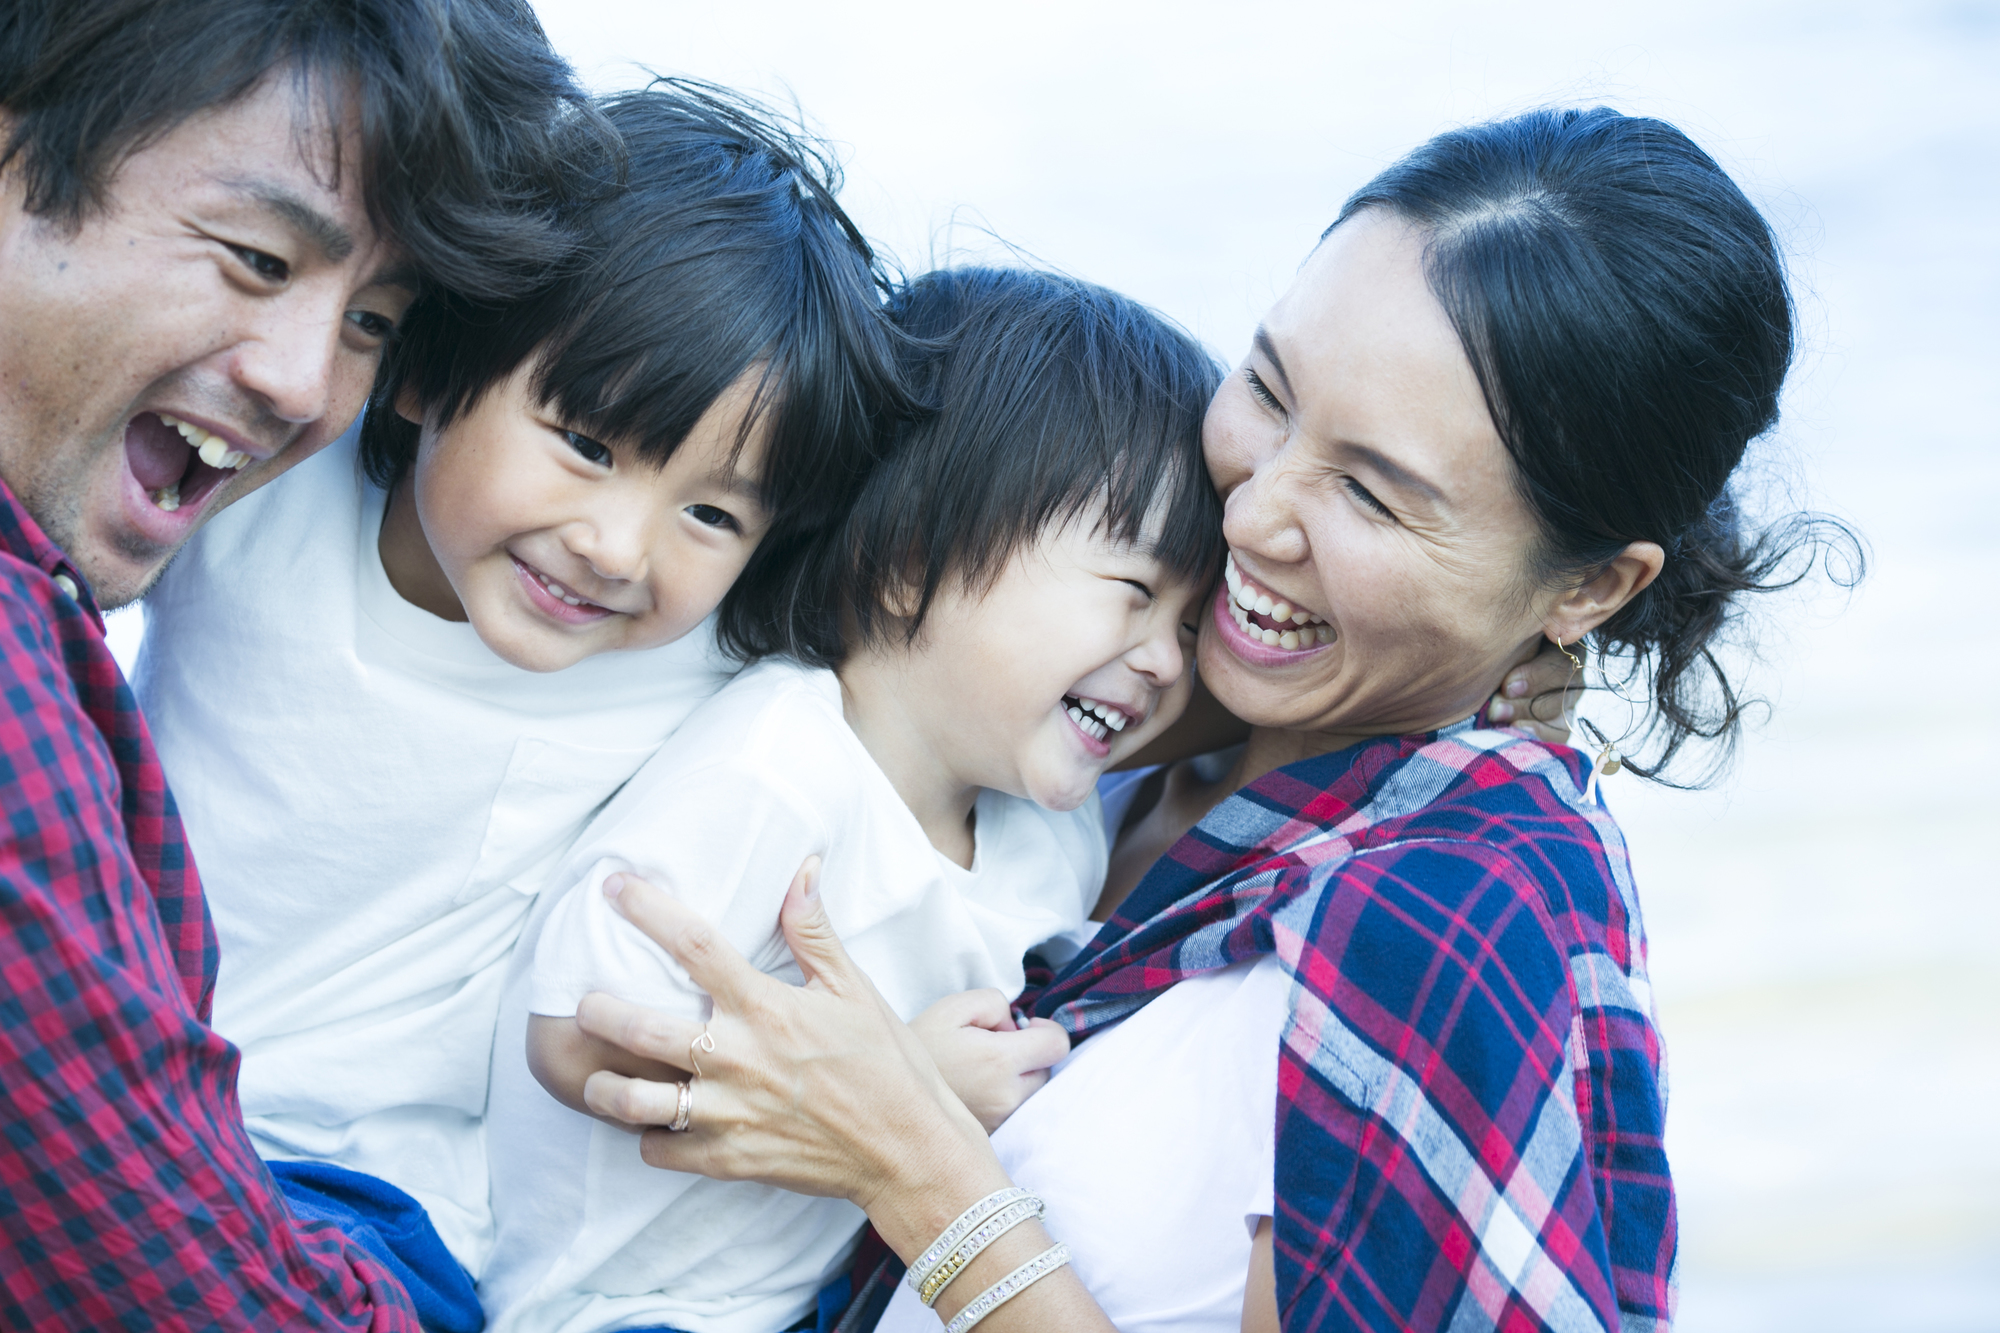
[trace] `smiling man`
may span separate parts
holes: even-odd
[[[245,1135],[235,1093],[237,1052],[206,1025],[218,958],[179,816],[131,694],[103,642],[99,611],[134,600],[205,520],[338,436],[358,414],[402,310],[428,282],[502,298],[560,257],[565,243],[540,201],[573,137],[600,131],[523,0],[11,0],[0,17],[0,654],[0,1099],[0,1323],[39,1328],[309,1328],[450,1326],[398,1255],[289,1212]]]

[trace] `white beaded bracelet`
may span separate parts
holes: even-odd
[[[995,1309],[1037,1281],[1069,1262],[1070,1256],[1065,1245],[1057,1243],[999,1281],[963,1308],[945,1328],[945,1333],[966,1333]]]
[[[905,1279],[913,1290],[921,1292],[922,1285],[966,1235],[992,1215],[1008,1205],[1032,1196],[1030,1191],[1017,1187],[1010,1187],[989,1195],[973,1204],[952,1223],[909,1267]]]
[[[929,1273],[918,1288],[919,1298],[926,1307],[932,1307],[944,1289],[988,1247],[1016,1226],[1041,1216],[1045,1210],[1043,1201],[1032,1194],[1003,1207],[975,1229]]]

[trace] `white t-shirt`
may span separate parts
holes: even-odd
[[[992,1137],[995,1150],[1014,1181],[1044,1198],[1046,1230],[1069,1247],[1075,1272],[1121,1333],[1238,1333],[1252,1240],[1259,1220],[1272,1214],[1278,1051],[1291,985],[1276,957],[1268,956],[1182,981],[1114,1028],[1086,1040]],[[876,1333],[938,1333],[939,1320],[901,1283]]]
[[[600,655],[558,673],[536,674],[503,663],[467,624],[446,622],[404,601],[389,584],[377,550],[385,495],[361,477],[353,434],[218,516],[190,542],[150,596],[136,687],[184,820],[221,942],[215,1028],[242,1048],[241,1101],[254,1143],[265,1157],[325,1160],[387,1179],[422,1201],[452,1252],[476,1273],[492,1238],[482,1117],[504,966],[537,891],[590,816],[730,673],[707,626],[662,649]]]
[[[695,714],[590,826],[562,876],[574,884],[533,931],[533,962],[510,987],[500,1031],[490,1119],[498,1242],[481,1287],[495,1330],[585,1330],[663,1324],[700,1333],[772,1333],[795,1322],[846,1256],[864,1218],[850,1203],[652,1170],[640,1161],[637,1137],[563,1108],[535,1084],[524,1063],[525,1014],[571,1015],[582,995],[596,989],[691,1017],[706,1016],[709,1001],[666,954],[622,919],[600,890],[610,872],[630,868],[672,888],[761,969],[795,982],[801,976],[777,928],[780,905],[799,864],[812,853],[825,858],[820,893],[848,951],[899,1014],[909,1018],[950,992],[989,986],[1018,994],[1025,950],[1083,921],[1102,884],[1107,854],[1095,801],[1062,815],[1015,797],[983,791],[976,802],[974,866],[968,870],[941,856],[844,719],[835,675],[774,659],[748,668]]]

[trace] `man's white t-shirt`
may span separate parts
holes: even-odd
[[[1259,1222],[1272,1214],[1278,1055],[1291,982],[1273,955],[1179,982],[1119,1025],[1082,1043],[992,1137],[994,1148],[1013,1181],[1043,1197],[1046,1230],[1069,1248],[1075,1273],[1121,1333],[1238,1333],[1252,1240]],[[876,1333],[938,1333],[939,1321],[903,1283],[887,1308]]]
[[[213,1024],[242,1048],[241,1101],[253,1140],[264,1157],[324,1160],[387,1179],[420,1200],[457,1258],[476,1274],[492,1239],[482,1122],[504,966],[538,890],[588,819],[697,705],[730,678],[708,625],[661,649],[599,655],[561,672],[540,675],[508,665],[485,647],[470,624],[447,622],[404,601],[389,584],[377,551],[385,494],[361,477],[353,433],[219,515],[188,544],[150,596],[136,688],[185,823],[222,948]]]
[[[498,1241],[480,1289],[497,1333],[666,1325],[696,1333],[768,1333],[791,1326],[846,1257],[864,1219],[850,1203],[654,1170],[640,1161],[638,1137],[563,1108],[534,1083],[524,1059],[526,1014],[572,1015],[581,996],[595,989],[689,1017],[706,1017],[709,1002],[673,960],[617,914],[600,889],[610,872],[632,869],[675,891],[762,970],[795,982],[801,977],[778,928],[779,909],[796,870],[809,854],[824,857],[820,893],[847,950],[898,1013],[910,1018],[944,995],[981,986],[1018,994],[1027,949],[1082,922],[1101,889],[1107,852],[1095,799],[1072,813],[1051,813],[1024,799],[985,791],[976,800],[974,865],[968,870],[941,856],[845,720],[834,673],[773,659],[748,668],[698,711],[591,824],[562,874],[573,886],[531,931],[503,1010],[490,1119]]]

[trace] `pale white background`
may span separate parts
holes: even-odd
[[[1769,484],[1853,520],[1874,544],[1875,571],[1853,598],[1793,599],[1770,607],[1756,682],[1777,706],[1733,774],[1711,793],[1682,796],[1616,778],[1611,794],[1634,843],[1672,1072],[1670,1138],[1683,1206],[1683,1330],[2000,1331],[2000,1038],[1995,1031],[2000,876],[1992,866],[1996,684],[2000,460],[2000,3],[1616,3],[1040,3],[997,5],[539,0],[551,37],[599,89],[637,83],[636,61],[791,99],[843,147],[851,211],[914,272],[940,257],[993,256],[993,234],[1048,263],[1135,294],[1183,322],[1230,361],[1345,195],[1398,153],[1445,127],[1549,102],[1598,101],[1675,120],[1718,156],[1773,217],[1793,258],[1804,342],[1784,424],[1764,453]]]

